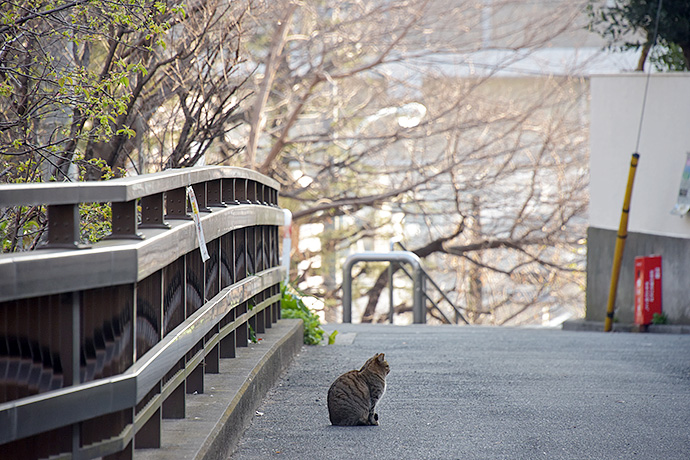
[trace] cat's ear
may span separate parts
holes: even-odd
[[[380,353],[376,355],[376,358],[379,363],[383,363],[385,359],[385,357],[384,353]]]

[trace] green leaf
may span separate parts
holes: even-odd
[[[117,130],[116,134],[121,135],[125,135],[130,139],[136,136],[136,132],[132,129],[127,126],[125,126],[121,129]]]
[[[338,331],[336,330],[334,330],[328,337],[328,345],[332,345],[335,344],[336,336],[338,335]]]
[[[308,345],[317,345],[324,339],[325,332],[321,327],[319,317],[312,311],[304,303],[294,287],[283,285],[281,287],[281,316],[284,318],[294,318],[303,320],[304,328],[304,343]]]
[[[663,314],[655,313],[654,312],[652,319],[652,324],[657,325],[667,324],[668,323],[668,319],[666,315],[667,314],[661,313]]]
[[[254,330],[250,324],[247,324],[249,333],[249,340],[253,343],[258,343],[258,341]]]

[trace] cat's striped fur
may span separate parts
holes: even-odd
[[[346,426],[361,425],[378,425],[378,415],[375,411],[375,406],[384,393],[386,387],[385,378],[390,369],[383,353],[378,353],[368,360],[360,370],[352,370],[338,377],[331,386],[328,392],[328,405],[330,421],[334,425]]]

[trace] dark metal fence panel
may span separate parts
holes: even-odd
[[[217,295],[220,290],[220,238],[218,238],[208,243],[208,250],[210,258],[205,265],[205,282],[204,299],[209,299]]]
[[[131,459],[135,448],[160,447],[162,419],[184,417],[186,393],[203,392],[204,373],[218,372],[220,359],[234,357],[237,347],[246,346],[250,330],[259,334],[279,319],[279,282],[284,278],[278,265],[278,226],[283,224],[283,212],[277,207],[278,183],[254,172],[239,168],[205,167],[95,183],[0,186],[0,206],[46,204],[51,232],[46,248],[34,252],[0,255],[0,458],[45,458],[64,455],[85,458]],[[89,247],[78,244],[78,204],[84,202],[112,202],[113,232],[110,237]],[[192,185],[198,201],[210,259],[203,262],[184,189]]]
[[[205,303],[204,300],[205,289],[204,284],[205,272],[204,267],[199,250],[196,250],[185,255],[185,273],[186,277],[185,290],[186,298],[185,303],[186,307],[185,319],[195,312]]]
[[[0,398],[2,403],[19,399],[59,388],[72,384],[72,349],[73,307],[71,294],[64,294],[12,301],[8,301],[0,303]]]
[[[80,349],[80,375],[79,382],[83,383],[112,376],[122,373],[134,363],[134,332],[134,285],[124,285],[123,286],[99,288],[81,292],[80,307],[81,342]]]
[[[234,261],[235,257],[234,246],[234,232],[231,232],[220,237],[220,289],[223,289],[235,282],[235,265]]]
[[[242,280],[247,276],[247,258],[246,235],[246,229],[242,228],[233,232],[234,238],[234,249],[235,263],[234,268],[235,278],[235,282]]]
[[[142,356],[161,340],[162,334],[162,307],[163,303],[162,280],[162,269],[155,272],[137,284],[136,301],[137,308],[135,329],[136,331],[135,344],[136,356]]]
[[[163,268],[163,291],[164,295],[163,300],[163,337],[184,321],[186,300],[186,289],[184,284],[185,276],[184,256]]]

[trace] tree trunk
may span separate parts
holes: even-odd
[[[272,38],[271,47],[265,66],[264,74],[257,97],[250,113],[250,133],[246,144],[248,166],[253,170],[256,166],[256,154],[259,137],[265,123],[265,118],[264,114],[268,100],[278,68],[280,64],[280,57],[286,42],[292,17],[298,7],[298,3],[291,3],[286,11],[284,17],[280,20]]]

